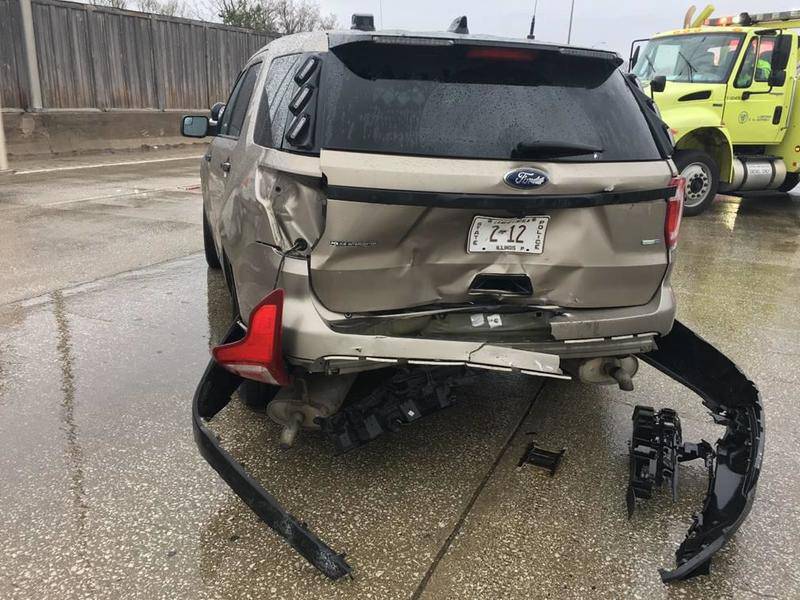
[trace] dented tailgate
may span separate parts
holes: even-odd
[[[667,162],[583,164],[453,159],[367,154],[322,150],[320,166],[329,186],[324,234],[311,255],[311,281],[318,298],[329,309],[341,312],[384,311],[432,304],[469,302],[476,300],[475,280],[478,275],[517,275],[529,278],[533,293],[503,298],[510,303],[555,305],[573,308],[592,308],[640,305],[647,303],[657,291],[667,269],[668,257],[663,238],[666,189],[671,175]],[[493,252],[468,252],[468,238],[475,216],[508,217],[548,216],[541,253]],[[514,190],[503,182],[506,173],[520,167],[532,167],[548,176],[548,185],[534,191]]]

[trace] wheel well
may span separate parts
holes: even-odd
[[[720,171],[720,179],[729,183],[732,166],[732,148],[727,137],[719,128],[708,127],[694,130],[682,137],[676,144],[676,150],[699,150],[707,153],[714,159],[718,166]]]

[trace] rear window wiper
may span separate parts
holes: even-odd
[[[511,153],[511,159],[538,158],[554,158],[598,153],[604,151],[600,146],[584,144],[555,141],[538,140],[530,142],[522,142],[518,143]]]

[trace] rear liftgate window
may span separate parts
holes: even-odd
[[[639,106],[627,86],[623,75],[610,60],[567,54],[558,50],[465,45],[425,46],[357,42],[335,47],[325,58],[323,77],[326,101],[320,126],[320,146],[327,149],[460,158],[517,159],[550,159],[581,162],[657,160],[662,158]],[[557,150],[546,142],[557,142]]]

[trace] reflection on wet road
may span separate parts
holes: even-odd
[[[226,330],[231,313],[222,278],[196,254],[0,306],[0,506],[0,598],[321,598],[622,597],[799,597],[800,487],[795,419],[800,350],[800,201],[783,196],[745,200],[722,198],[706,216],[685,220],[675,281],[681,318],[737,361],[762,388],[767,418],[767,451],[759,494],[749,521],[715,562],[713,576],[670,587],[661,585],[656,569],[668,564],[705,492],[702,466],[686,467],[677,504],[661,495],[627,521],[624,498],[631,409],[635,403],[677,407],[683,419],[686,439],[713,439],[720,433],[691,394],[649,368],[643,368],[633,392],[487,373],[462,393],[454,407],[343,457],[333,457],[330,445],[316,435],[305,435],[289,453],[277,449],[278,427],[236,402],[213,423],[224,442],[261,481],[335,548],[347,551],[356,579],[329,583],[269,532],[201,460],[192,440],[189,413],[191,395],[208,358],[208,345]],[[532,430],[544,446],[569,448],[557,477],[515,466]]]

